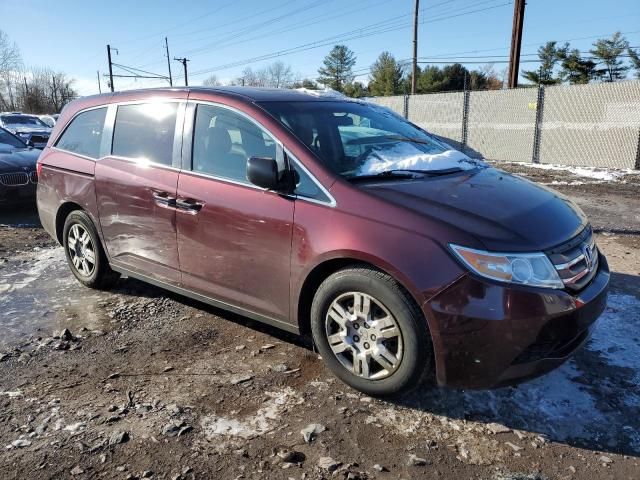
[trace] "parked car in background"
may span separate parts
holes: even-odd
[[[468,388],[495,387],[538,376],[558,366],[586,342],[606,304],[609,279],[608,263],[596,246],[589,221],[575,204],[549,189],[467,157],[391,111],[365,102],[312,95],[288,90],[228,87],[134,91],[83,98],[68,105],[39,161],[38,209],[43,227],[63,245],[71,271],[84,286],[107,289],[123,274],[296,333],[310,334],[325,363],[342,380],[367,394],[392,394],[415,386],[426,372],[441,385]]]
[[[37,183],[36,163],[41,151],[28,146],[21,138],[0,127],[0,205],[28,203],[35,206],[36,187]]]
[[[51,128],[55,127],[56,120],[53,115],[39,115],[38,118],[44,123]]]
[[[5,113],[0,114],[0,126],[19,136],[23,140],[30,145],[40,149],[45,147],[49,139],[52,129],[35,115],[24,114],[17,112]]]

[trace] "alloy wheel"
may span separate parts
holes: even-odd
[[[75,222],[69,230],[67,238],[67,244],[71,263],[78,273],[86,277],[91,276],[95,269],[96,265],[96,251],[90,236],[86,229],[81,225]]]
[[[325,330],[329,346],[335,356],[343,366],[356,376],[369,380],[377,380],[385,378],[394,373],[400,365],[403,354],[403,344],[402,333],[396,320],[386,307],[378,300],[367,294],[360,292],[348,292],[339,296],[331,303],[325,318]]]

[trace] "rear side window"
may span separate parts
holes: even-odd
[[[77,115],[71,122],[56,143],[56,147],[70,152],[96,159],[100,157],[100,150],[107,107],[86,111]]]
[[[142,159],[146,161],[172,166],[173,148],[178,105],[174,102],[154,102],[152,103],[118,106],[113,136],[112,154],[118,156]]]

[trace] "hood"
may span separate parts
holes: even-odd
[[[36,149],[19,149],[12,147],[8,147],[4,145],[0,144],[0,173],[9,173],[19,171],[32,171],[36,170],[36,163],[41,151]]]
[[[385,200],[473,235],[490,251],[538,251],[547,249],[562,243],[574,236],[587,224],[587,219],[578,207],[559,193],[517,176],[492,168],[480,168],[458,174],[405,181],[387,180],[383,182],[360,184],[362,189]]]

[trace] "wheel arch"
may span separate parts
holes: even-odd
[[[56,213],[55,227],[56,239],[61,246],[63,243],[63,234],[64,226],[66,219],[69,215],[71,213],[78,210],[86,212],[86,210],[80,205],[72,201],[68,201],[60,205]]]
[[[377,262],[373,259],[363,259],[356,255],[342,255],[323,260],[312,268],[305,277],[298,297],[296,314],[299,330],[302,335],[310,335],[311,329],[311,321],[310,317],[311,307],[314,295],[321,283],[332,274],[344,268],[363,266],[375,269],[392,277],[407,293],[417,308],[421,313],[429,334],[432,334],[428,319],[423,311],[419,293],[408,287],[408,279],[381,261]]]

